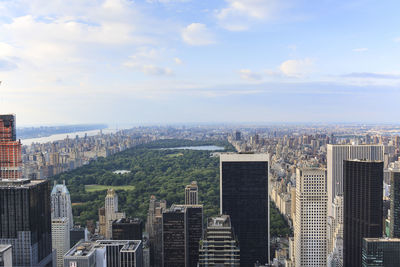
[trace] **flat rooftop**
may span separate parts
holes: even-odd
[[[387,238],[381,237],[383,238],[364,238],[365,241],[370,242],[400,242],[400,238]]]
[[[83,241],[79,242],[65,254],[65,257],[87,257],[91,255],[91,254],[95,252],[95,250],[98,246],[97,242],[86,241]]]
[[[221,153],[220,156],[220,161],[223,162],[240,162],[244,161],[251,162],[268,162],[269,160],[269,154],[265,153],[250,154],[230,153]]]
[[[21,179],[0,179],[0,188],[6,188],[4,187],[11,188],[17,188],[15,187],[22,188],[28,188],[48,181],[46,180],[39,180]]]
[[[135,252],[142,242],[141,240],[97,240],[96,243],[103,246],[118,246],[122,245],[121,252]]]

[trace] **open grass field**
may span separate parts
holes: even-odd
[[[116,190],[126,190],[124,191],[134,190],[135,188],[134,186],[130,185],[116,186],[98,185],[85,185],[85,191],[88,192],[93,192],[106,190],[112,188]]]

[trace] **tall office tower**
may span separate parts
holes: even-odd
[[[71,248],[81,240],[86,241],[88,240],[88,237],[89,233],[86,228],[76,226],[76,227],[71,228],[69,231],[70,248]]]
[[[240,246],[240,266],[245,267],[249,266],[253,267],[255,262],[265,263],[269,262],[269,209],[268,186],[268,162],[269,158],[268,154],[221,154],[220,159],[220,213],[230,215],[231,223],[238,238]]]
[[[125,218],[125,213],[123,212],[118,212],[118,196],[115,191],[114,189],[108,189],[107,194],[105,200],[105,218],[106,222],[105,231],[105,236],[108,240],[112,238],[112,222],[121,218]]]
[[[22,170],[21,146],[21,142],[16,140],[16,134],[15,115],[0,115],[0,179],[17,179],[21,178]]]
[[[13,264],[14,267],[47,266],[52,263],[51,224],[50,191],[49,182],[44,180],[29,180],[25,179],[5,180],[0,181],[0,244],[12,244]]]
[[[51,224],[52,232],[52,246],[56,251],[56,253],[57,267],[63,267],[63,257],[65,254],[70,248],[69,222],[68,218],[63,217],[65,218],[58,218],[52,219],[52,226]]]
[[[333,202],[335,197],[343,195],[343,160],[356,159],[376,160],[383,161],[384,157],[384,145],[333,145],[327,144],[327,173],[328,205],[328,215],[331,216],[333,212],[332,207]]]
[[[13,266],[12,257],[12,246],[10,245],[0,245],[0,266],[3,267],[9,266],[11,267]]]
[[[162,223],[163,230],[162,234],[163,242],[163,267],[173,266],[196,267],[198,262],[199,244],[202,235],[203,207],[202,205],[172,205],[170,209],[163,212]]]
[[[389,217],[390,225],[390,237],[395,238],[400,238],[400,162],[398,161],[391,164],[389,169],[390,175],[390,219]]]
[[[104,237],[106,234],[106,222],[105,211],[105,207],[100,207],[98,211],[99,221],[99,234]]]
[[[68,190],[65,184],[65,181],[63,181],[63,184],[56,184],[56,182],[54,182],[54,186],[51,192],[51,217],[52,219],[61,218],[67,218],[68,220],[69,225],[69,229],[73,228],[73,220],[72,209],[69,191]]]
[[[236,238],[228,215],[221,215],[216,217],[208,218],[207,223],[207,227],[205,231],[204,236],[200,243],[199,254],[199,267],[218,266],[240,266],[240,250],[238,242]]]
[[[343,168],[344,172],[344,239],[344,266],[348,266],[357,267],[361,266],[362,242],[362,238],[377,238],[382,236],[382,226],[383,184],[383,161],[355,160],[345,160]]]
[[[143,262],[143,245],[141,240],[97,240],[96,243],[106,248],[106,265],[104,266],[111,267],[141,267]]]
[[[294,237],[295,243],[295,267],[308,266],[310,267],[315,266],[321,267],[326,266],[327,254],[327,203],[326,178],[326,169],[304,168],[302,169],[297,169],[296,186],[296,205],[295,228],[295,233]]]
[[[362,267],[398,267],[400,262],[400,238],[364,238],[362,242],[363,243],[362,252]]]
[[[166,211],[166,200],[161,200],[157,201],[155,196],[153,194],[150,199],[148,215],[146,225],[146,231],[149,235],[150,257],[150,265],[156,267],[162,267],[162,214],[165,209]]]
[[[188,205],[197,205],[198,203],[198,188],[196,180],[195,182],[194,180],[191,184],[186,186],[185,189],[185,204]]]
[[[122,218],[117,220],[113,221],[112,226],[112,239],[115,240],[141,240],[143,239],[142,235],[143,224],[142,220],[138,218],[130,219],[132,218]]]
[[[241,139],[241,132],[240,131],[236,131],[235,134],[235,141],[240,141]]]

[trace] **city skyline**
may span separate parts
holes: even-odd
[[[120,0],[56,2],[22,1],[1,1],[0,10],[3,15],[0,19],[0,113],[18,113],[18,120],[21,125],[89,122],[122,123],[243,122],[285,121],[294,122],[396,122],[395,100],[399,98],[400,74],[398,70],[400,35],[396,22],[400,3],[392,0],[383,4],[372,1],[316,1],[292,0],[279,1],[245,0],[196,1],[186,0],[148,0],[136,1]],[[312,100],[313,105],[306,104]]]

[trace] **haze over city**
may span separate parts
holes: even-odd
[[[199,122],[365,122],[382,123],[398,121],[400,42],[400,32],[398,19],[399,1],[366,1],[244,0],[206,1],[172,0],[129,1],[125,0],[89,1],[7,1],[0,1],[0,113],[17,113],[18,126],[80,123],[137,124]]]

